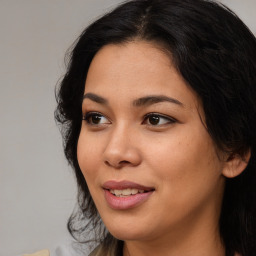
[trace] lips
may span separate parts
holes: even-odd
[[[133,182],[127,181],[108,181],[103,184],[104,194],[105,194],[105,198],[109,206],[113,209],[123,210],[136,207],[144,202],[151,196],[155,189],[153,187],[149,187],[138,184]]]

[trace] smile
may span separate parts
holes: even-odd
[[[136,207],[142,204],[148,200],[155,190],[153,187],[148,187],[135,183],[128,181],[123,181],[119,182],[115,181],[109,181],[105,183],[104,182],[103,188],[106,201],[109,207],[116,210],[125,210]]]
[[[139,193],[144,193],[145,191],[140,189],[130,188],[121,190],[114,189],[116,190],[111,189],[110,192],[112,194],[118,197],[124,197],[138,194]]]

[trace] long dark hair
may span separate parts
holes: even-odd
[[[75,43],[69,54],[69,62],[66,74],[59,85],[56,95],[58,104],[55,114],[56,119],[61,125],[66,158],[75,171],[78,187],[78,208],[70,218],[68,225],[71,234],[77,238],[90,228],[97,231],[95,235],[100,241],[110,242],[115,240],[104,228],[88,189],[86,182],[79,167],[77,159],[77,143],[80,131],[82,118],[81,107],[85,81],[91,61],[100,48],[108,44],[119,44],[137,39],[158,43],[171,54],[173,63],[182,76],[201,99],[205,115],[207,130],[218,148],[231,155],[238,155],[242,157],[251,149],[251,157],[247,167],[243,173],[235,178],[226,180],[226,184],[220,220],[219,224],[221,237],[226,248],[226,255],[234,255],[235,251],[245,256],[255,255],[256,247],[256,126],[256,40],[254,36],[242,21],[228,8],[215,2],[202,0],[135,0],[124,3],[111,12],[105,15],[86,28]]]

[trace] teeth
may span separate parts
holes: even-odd
[[[133,195],[140,193],[144,193],[144,190],[141,190],[133,188],[132,189],[128,188],[129,189],[118,190],[114,189],[116,190],[110,190],[110,194],[111,193],[118,197],[123,197]]]

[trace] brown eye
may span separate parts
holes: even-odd
[[[92,115],[90,119],[91,119],[91,123],[95,124],[99,124],[101,122],[102,116],[98,115]]]
[[[149,116],[148,119],[148,123],[152,125],[155,125],[159,124],[160,120],[160,117],[155,115],[151,115],[153,116]]]
[[[144,118],[143,124],[145,124],[153,126],[158,126],[168,124],[175,123],[176,121],[176,120],[170,117],[165,116],[158,114],[151,113],[147,115],[146,114],[145,120]]]
[[[89,124],[94,125],[109,124],[110,122],[107,118],[100,114],[98,113],[90,112],[86,114],[83,119],[84,120]]]

